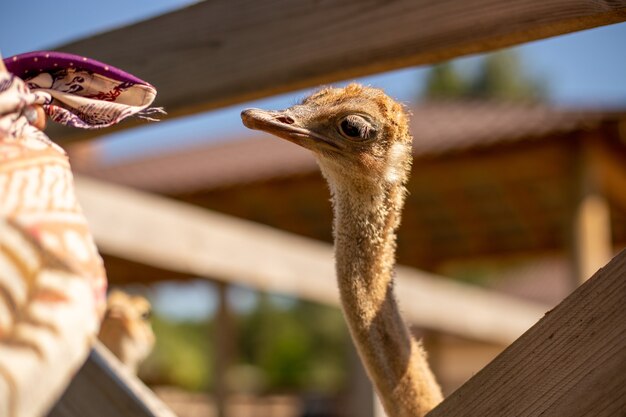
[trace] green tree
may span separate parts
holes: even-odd
[[[546,89],[544,84],[526,73],[518,54],[513,50],[506,50],[493,53],[484,57],[480,63],[477,72],[473,76],[462,74],[452,62],[447,62],[437,65],[431,69],[427,77],[424,96],[428,98],[467,98],[539,101],[546,97]]]
[[[545,89],[537,80],[532,78],[523,71],[523,67],[518,54],[511,50],[506,50],[487,55],[482,62],[478,74],[472,81],[468,90],[468,96],[479,98],[491,98],[507,100],[539,100],[543,98],[545,94]]]
[[[435,65],[429,72],[426,82],[425,96],[431,99],[435,99],[455,97],[461,97],[467,94],[468,90],[467,82],[461,76],[452,63],[449,61]]]

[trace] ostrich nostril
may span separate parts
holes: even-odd
[[[280,116],[276,117],[276,120],[282,123],[290,125],[295,123],[295,120],[288,116]]]

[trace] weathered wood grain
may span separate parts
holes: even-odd
[[[442,60],[626,20],[626,0],[519,0],[502,2],[497,0],[399,0],[395,1],[373,0],[266,0],[215,0],[203,2],[148,20],[61,46],[57,49],[95,58],[124,69],[154,84],[159,92],[156,104],[165,106],[171,118],[292,90],[414,65],[431,64]],[[99,133],[74,130],[51,131],[53,137],[68,139]],[[117,128],[129,127],[133,123],[124,123]]]
[[[86,362],[72,381],[64,394],[47,417],[176,417],[140,380],[128,373],[111,353],[104,347],[98,343],[91,352]]]
[[[261,290],[333,305],[340,305],[335,276],[332,245],[327,244],[150,194],[83,178],[76,178],[77,193],[96,241],[101,252],[164,269],[248,286]],[[397,267],[397,292],[402,311],[412,324],[475,339],[507,344],[513,341],[540,318],[547,308],[467,285],[463,285],[409,267]]]
[[[429,417],[453,417],[470,416],[493,417],[511,416],[574,417],[592,416],[597,417],[626,416],[626,251],[623,251],[515,342],[493,361],[430,413]]]

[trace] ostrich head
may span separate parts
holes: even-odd
[[[391,99],[381,90],[350,83],[346,88],[325,88],[305,99],[302,103],[281,111],[267,111],[256,109],[247,109],[242,112],[242,120],[246,127],[267,132],[297,144],[313,152],[324,174],[331,185],[341,189],[357,187],[359,189],[389,185],[402,184],[407,180],[411,162],[411,137],[409,133],[406,114],[402,106]]]

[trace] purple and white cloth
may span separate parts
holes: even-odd
[[[38,51],[17,55],[3,60],[8,71],[24,80],[31,93],[35,96],[34,104],[41,104],[52,121],[77,128],[96,129],[111,126],[132,115],[149,120],[156,120],[151,116],[165,113],[161,108],[150,107],[156,96],[156,89],[148,83],[117,68],[89,58],[60,52],[46,51]]]

